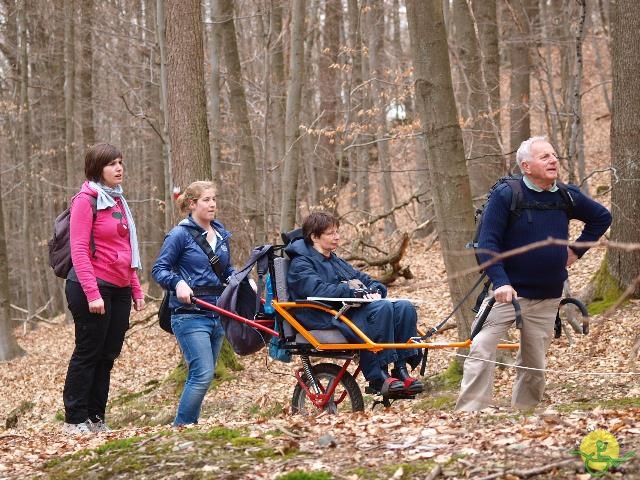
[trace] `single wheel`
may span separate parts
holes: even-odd
[[[324,408],[325,411],[334,414],[339,412],[360,411],[364,410],[364,402],[360,388],[355,379],[349,372],[345,372],[342,377],[339,384],[335,389],[331,398]],[[312,366],[313,374],[322,392],[326,392],[336,379],[342,367],[332,363],[321,363]],[[292,398],[292,412],[305,415],[313,414],[318,409],[308,397],[305,390],[298,384],[296,384]],[[304,373],[302,378],[306,385],[310,386],[310,381]]]

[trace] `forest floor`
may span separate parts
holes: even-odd
[[[619,444],[619,458],[633,451],[640,457],[640,379],[637,354],[630,353],[640,330],[640,301],[631,301],[607,318],[594,317],[590,335],[554,340],[548,356],[547,389],[543,402],[534,412],[520,413],[509,407],[514,368],[497,369],[494,392],[495,405],[483,412],[463,413],[452,411],[459,384],[436,382],[456,354],[454,350],[431,350],[426,377],[431,389],[411,401],[396,401],[388,408],[372,407],[372,398],[365,394],[365,412],[304,416],[291,414],[294,365],[270,360],[265,350],[251,356],[238,358],[243,370],[233,372],[205,397],[200,425],[182,430],[170,426],[178,398],[170,377],[181,357],[174,338],[159,330],[155,316],[148,318],[156,306],[134,315],[125,346],[113,370],[108,416],[111,432],[72,438],[61,434],[63,405],[61,395],[67,364],[73,345],[73,327],[59,318],[28,332],[16,331],[18,341],[27,354],[0,366],[0,478],[188,478],[263,479],[289,478],[308,479],[444,479],[591,478],[579,456],[569,451],[579,450],[582,439],[592,430],[605,430],[614,435]],[[389,294],[426,300],[418,309],[423,326],[435,326],[452,309],[438,243],[429,248],[424,243],[413,242],[403,263],[410,266],[416,279],[396,282]],[[604,251],[595,248],[569,270],[575,292],[595,273]],[[606,473],[602,478],[640,478],[640,458],[631,458]],[[439,339],[455,339],[455,330],[448,330]]]

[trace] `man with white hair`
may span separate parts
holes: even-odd
[[[588,247],[548,245],[497,261],[485,269],[493,285],[493,295],[496,301],[481,330],[473,339],[469,357],[464,364],[464,373],[455,410],[470,411],[481,410],[491,404],[497,345],[515,319],[512,299],[517,299],[520,304],[523,321],[520,346],[516,361],[517,372],[512,394],[512,406],[519,409],[530,409],[542,401],[545,385],[544,369],[546,352],[553,336],[555,320],[567,274],[567,268],[585,253]],[[558,184],[559,163],[555,150],[545,137],[537,136],[524,141],[517,151],[516,160],[523,174],[520,184],[521,195],[515,217],[512,208],[512,189],[507,182],[497,187],[490,197],[484,213],[478,242],[479,260],[484,263],[498,254],[551,238],[567,241],[569,219],[576,219],[585,223],[577,242],[595,242],[605,233],[611,222],[611,215],[605,207],[586,196],[575,185]],[[572,205],[567,205],[567,197]]]

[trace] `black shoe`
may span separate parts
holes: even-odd
[[[411,377],[405,365],[399,366],[396,365],[392,371],[391,370],[391,375],[396,378],[403,382],[403,389],[405,393],[412,395],[418,394],[423,392],[424,388],[423,383],[419,379]]]
[[[381,395],[385,397],[391,397],[398,394],[405,392],[405,387],[403,381],[397,379],[393,377],[387,377],[384,379],[374,380],[369,382],[369,385],[366,390],[366,393],[370,393],[377,394]]]

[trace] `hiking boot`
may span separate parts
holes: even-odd
[[[87,434],[92,432],[90,427],[91,423],[88,419],[87,421],[78,424],[66,423],[63,424],[62,431],[64,434],[73,436]]]
[[[112,431],[106,424],[103,419],[96,415],[94,422],[89,418],[86,422],[90,431],[94,433]]]

